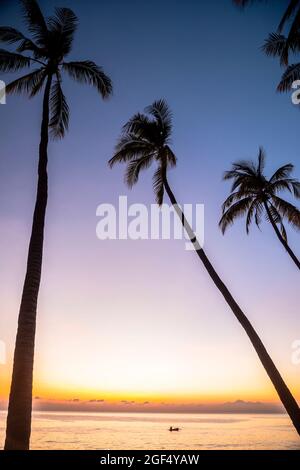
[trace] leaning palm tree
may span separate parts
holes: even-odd
[[[130,188],[138,182],[140,171],[149,168],[153,162],[157,166],[153,178],[153,186],[157,203],[162,205],[165,191],[181,221],[197,254],[215,285],[223,296],[233,313],[244,329],[256,351],[283,404],[300,436],[300,409],[295,399],[280,374],[255,330],[217,273],[197,239],[183,212],[178,205],[167,178],[168,169],[176,165],[176,157],[170,146],[170,141],[172,129],[172,120],[171,113],[165,101],[160,100],[147,107],[144,114],[137,113],[125,124],[122,134],[116,146],[114,156],[110,159],[109,164],[112,168],[116,163],[127,163],[127,169],[125,175],[125,181]]]
[[[237,218],[246,216],[246,230],[248,234],[250,226],[253,220],[259,228],[264,214],[272,226],[279,240],[295,264],[300,270],[300,262],[290,247],[288,243],[286,230],[284,224],[285,220],[295,228],[300,230],[300,212],[297,207],[277,195],[282,191],[286,190],[296,198],[300,199],[300,182],[290,176],[294,167],[292,164],[287,164],[277,169],[273,175],[269,179],[264,175],[265,161],[265,151],[260,147],[257,166],[253,161],[241,161],[233,164],[232,169],[225,172],[223,180],[233,180],[231,193],[222,206],[223,213],[219,225],[224,235],[227,228],[234,223]]]
[[[70,53],[74,34],[77,24],[77,18],[69,8],[57,8],[54,15],[46,20],[35,0],[21,0],[25,20],[32,38],[28,38],[12,27],[0,27],[0,41],[17,45],[16,52],[0,49],[0,72],[15,72],[34,66],[38,67],[12,82],[6,88],[6,93],[25,93],[33,97],[43,90],[43,105],[39,152],[37,192],[28,255],[26,272],[19,314],[13,368],[12,381],[10,390],[5,449],[29,449],[31,426],[32,392],[34,349],[36,323],[37,303],[41,276],[45,217],[48,193],[47,154],[49,129],[53,137],[62,138],[68,128],[69,108],[61,86],[62,72],[66,72],[72,79],[94,86],[104,99],[112,93],[112,85],[109,77],[91,60],[65,62],[66,56]]]

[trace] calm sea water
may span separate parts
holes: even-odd
[[[300,440],[289,421],[285,415],[197,414],[111,413],[83,413],[61,412],[34,412],[31,445],[32,449],[89,449],[108,450],[118,449],[171,450],[190,449],[194,450],[213,449],[300,449]],[[5,413],[0,411],[0,442],[3,446],[5,427]],[[168,426],[180,426],[180,432],[168,432]]]

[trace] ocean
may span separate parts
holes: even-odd
[[[116,450],[121,449],[161,450],[250,449],[300,449],[300,439],[286,415],[236,414],[169,414],[147,413],[89,413],[67,412],[33,412],[33,419],[31,445],[31,449],[50,449]],[[0,443],[3,448],[4,441],[6,412],[0,412]],[[180,432],[168,432],[169,426],[180,427]]]

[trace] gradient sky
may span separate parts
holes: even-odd
[[[107,164],[122,125],[135,112],[161,97],[167,100],[174,113],[173,147],[178,157],[178,168],[170,173],[170,181],[180,203],[205,203],[205,245],[208,255],[257,330],[295,395],[300,400],[300,366],[291,364],[292,342],[300,337],[298,272],[265,222],[261,232],[255,228],[246,236],[244,222],[238,223],[223,237],[218,228],[221,204],[230,187],[221,181],[222,174],[235,159],[256,158],[259,145],[264,145],[268,155],[267,173],[288,162],[295,163],[295,175],[300,178],[299,134],[300,116],[289,95],[277,95],[275,89],[281,72],[277,61],[265,57],[259,49],[267,33],[276,28],[284,2],[253,6],[243,13],[234,7],[230,0],[206,1],[144,1],[40,0],[45,14],[51,14],[55,6],[72,7],[81,21],[70,59],[91,59],[103,66],[114,82],[114,96],[104,104],[93,89],[75,84],[65,77],[64,88],[71,109],[70,130],[63,142],[51,142],[49,150],[49,169],[50,187],[46,229],[43,272],[39,301],[36,348],[34,393],[44,399],[79,400],[102,399],[115,401],[132,400],[178,403],[219,402],[238,399],[277,402],[277,397],[248,339],[193,252],[186,252],[182,241],[99,241],[96,237],[96,207],[103,202],[116,203],[119,195],[128,195],[130,202],[152,203],[151,171],[141,177],[139,185],[130,192],[123,183],[123,168],[109,169]],[[8,393],[19,303],[22,288],[35,194],[41,106],[41,96],[29,101],[26,97],[14,96],[1,106],[0,201],[0,338],[7,344],[7,366],[0,365],[1,383],[0,398],[5,399]],[[1,24],[14,26],[24,30],[17,1],[1,0]],[[299,254],[299,234],[288,229],[290,244]]]

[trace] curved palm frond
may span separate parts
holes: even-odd
[[[159,166],[154,173],[152,181],[153,181],[153,189],[155,194],[155,198],[158,205],[161,206],[163,202],[164,192],[163,167]]]
[[[283,238],[285,242],[288,242],[286,230],[281,216],[274,205],[271,203],[268,204],[269,209],[272,219],[275,224],[279,225],[280,231]],[[266,218],[270,223],[271,221],[266,213]]]
[[[154,103],[149,106],[145,108],[145,112],[153,116],[155,119],[158,125],[162,139],[166,142],[170,135],[172,130],[172,114],[165,100],[161,99],[154,102]]]
[[[168,166],[173,167],[175,167],[177,163],[177,158],[176,156],[169,146],[167,145],[164,150],[165,156],[167,160]]]
[[[0,71],[5,72],[15,72],[23,68],[31,66],[30,65],[30,58],[24,57],[23,55],[15,53],[2,49],[0,49]]]
[[[280,34],[276,33],[271,33],[265,41],[264,45],[262,47],[263,51],[269,56],[274,57],[280,57],[280,64],[283,66],[287,66],[289,61],[289,52],[294,50],[295,46],[293,42],[291,42],[284,36]]]
[[[16,51],[20,53],[25,51],[29,51],[33,52],[34,56],[42,58],[43,56],[43,51],[34,44],[34,42],[27,38],[19,31],[14,28],[10,27],[2,26],[4,27],[0,27],[0,42],[5,42],[9,44],[19,43],[18,47],[17,47]]]
[[[148,116],[140,113],[136,113],[123,127],[123,132],[125,133],[134,134],[135,138],[138,138],[150,142],[154,145],[159,145],[161,137],[160,130],[156,122],[151,120]]]
[[[36,70],[24,76],[17,79],[6,86],[6,90],[7,94],[18,93],[25,93],[29,95],[29,97],[34,97],[41,89],[43,85],[46,75],[44,67]]]
[[[49,32],[49,39],[48,43],[50,47],[54,54],[57,54],[63,57],[67,55],[70,52],[73,40],[74,34],[76,30],[78,23],[78,18],[71,9],[67,8],[55,8],[55,15],[48,19],[47,24]]]
[[[263,171],[265,167],[265,165],[266,155],[264,150],[263,147],[260,147],[259,150],[258,159],[257,174],[260,176],[262,176]]]
[[[153,161],[153,156],[154,155],[150,154],[139,158],[140,159],[131,160],[127,166],[126,172],[125,175],[125,181],[127,185],[131,188],[138,182],[139,174],[141,170],[148,169],[151,165]]]
[[[300,79],[300,63],[296,63],[298,64],[293,64],[289,66],[283,74],[280,82],[277,88],[278,92],[286,92],[290,91],[292,86],[293,82]]]
[[[230,194],[226,199],[222,205],[222,212],[223,214],[226,210],[228,208],[234,203],[240,200],[245,197],[254,197],[255,195],[250,191],[244,190],[244,188],[241,190],[235,191]]]
[[[287,22],[294,14],[299,4],[299,0],[290,0],[290,2],[280,22],[278,27],[278,31],[282,31],[282,30]]]
[[[117,163],[127,162],[133,159],[141,158],[147,155],[152,155],[155,151],[155,147],[147,141],[138,138],[133,134],[124,134],[119,140],[115,148],[115,152],[114,156],[110,159],[108,163],[111,168]]]
[[[281,180],[289,177],[292,172],[294,168],[294,165],[290,164],[286,164],[275,171],[275,172],[271,177],[269,181],[271,183],[273,183],[279,180]]]
[[[270,191],[271,191],[275,194],[283,190],[288,190],[295,198],[299,199],[300,197],[300,182],[298,182],[298,180],[291,178],[287,178],[285,179],[279,179],[270,185]]]
[[[248,211],[251,206],[253,199],[252,197],[246,197],[232,204],[223,214],[219,223],[219,225],[223,234],[224,234],[226,230],[229,226],[233,224],[236,219],[243,216]]]
[[[9,44],[12,44],[23,41],[25,39],[26,39],[24,35],[19,31],[16,29],[11,27],[1,26],[0,29],[0,40],[1,42],[5,42]]]
[[[76,61],[65,63],[63,63],[63,69],[74,79],[82,83],[86,83],[91,85],[95,87],[104,99],[109,97],[112,92],[112,83],[110,79],[103,71],[101,67],[97,66],[94,62],[88,60],[86,61]]]
[[[68,129],[69,117],[69,108],[65,97],[63,93],[59,78],[52,85],[49,106],[50,104],[50,119],[49,126],[51,130],[52,136],[55,138],[64,138],[65,133]]]
[[[288,222],[295,228],[299,230],[300,230],[300,212],[297,207],[277,196],[273,195],[272,198],[272,202],[275,207],[282,218],[287,219]]]
[[[37,44],[42,47],[47,47],[48,31],[46,22],[44,17],[36,0],[20,0],[23,7],[23,16],[25,20],[29,30],[32,34]]]

